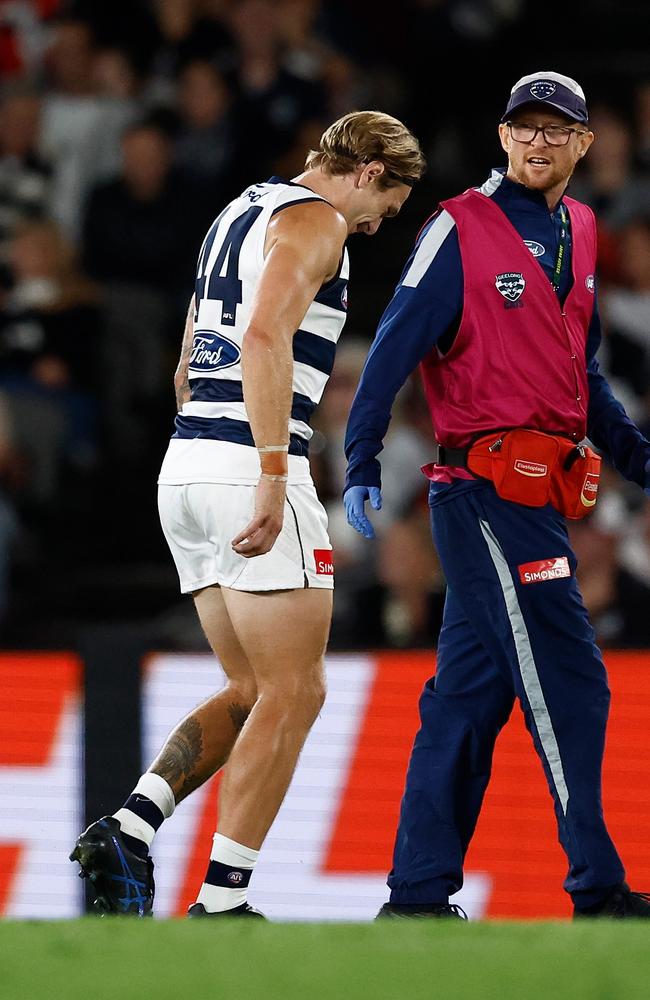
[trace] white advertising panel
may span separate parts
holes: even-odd
[[[378,663],[374,656],[328,656],[327,661],[328,694],[325,706],[308,738],[287,796],[266,840],[251,883],[249,899],[272,920],[350,921],[371,920],[387,897],[386,870],[366,871],[362,860],[359,871],[338,871],[332,864],[333,838],[345,841],[346,828],[340,829],[349,777],[377,679]],[[160,917],[183,914],[196,897],[207,866],[217,815],[217,789],[212,781],[186,799],[158,833],[154,847],[157,893],[156,913]],[[156,655],[147,661],[143,705],[145,755],[152,760],[170,731],[188,711],[223,687],[224,677],[215,659],[209,655]],[[454,899],[475,917],[483,912],[489,881],[486,875],[470,875],[462,892]],[[377,758],[377,784],[368,786],[368,797],[381,796],[381,774],[385,766],[380,754]],[[352,847],[345,869],[364,853],[363,843]],[[346,824],[353,839],[358,837],[359,829],[353,818]],[[414,729],[405,738],[411,739]]]

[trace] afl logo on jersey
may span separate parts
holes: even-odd
[[[199,372],[207,372],[220,370],[233,366],[239,362],[241,355],[239,347],[233,342],[215,331],[201,330],[195,332],[189,362],[189,370]]]

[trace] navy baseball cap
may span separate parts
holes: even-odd
[[[505,122],[516,109],[524,105],[542,104],[555,110],[578,122],[587,123],[588,115],[584,92],[575,80],[552,71],[534,73],[522,78],[513,86],[505,113],[500,122]]]

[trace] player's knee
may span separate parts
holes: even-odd
[[[272,706],[280,724],[284,721],[291,725],[298,723],[308,727],[312,725],[322,708],[326,695],[325,681],[320,670],[307,675],[303,672],[294,676],[286,675],[262,687],[260,694],[268,706]]]
[[[312,724],[318,716],[324,704],[326,696],[326,686],[324,677],[320,676],[315,676],[306,684],[303,691],[304,707],[306,715]]]
[[[325,698],[324,692],[321,686],[316,684],[305,684],[292,700],[285,715],[290,726],[298,725],[305,730],[309,730],[314,723],[321,711]]]

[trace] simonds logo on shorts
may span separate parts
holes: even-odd
[[[570,577],[571,573],[567,556],[564,556],[522,564],[518,566],[520,580],[522,584],[528,584],[542,582],[559,578]]]
[[[333,556],[333,552],[330,548],[329,550],[314,550],[314,558],[317,575],[333,575],[334,571]]]
[[[203,330],[197,330],[194,334],[192,349],[189,360],[189,370],[202,373],[221,370],[233,366],[239,362],[241,354],[239,347],[233,342],[215,331]]]

